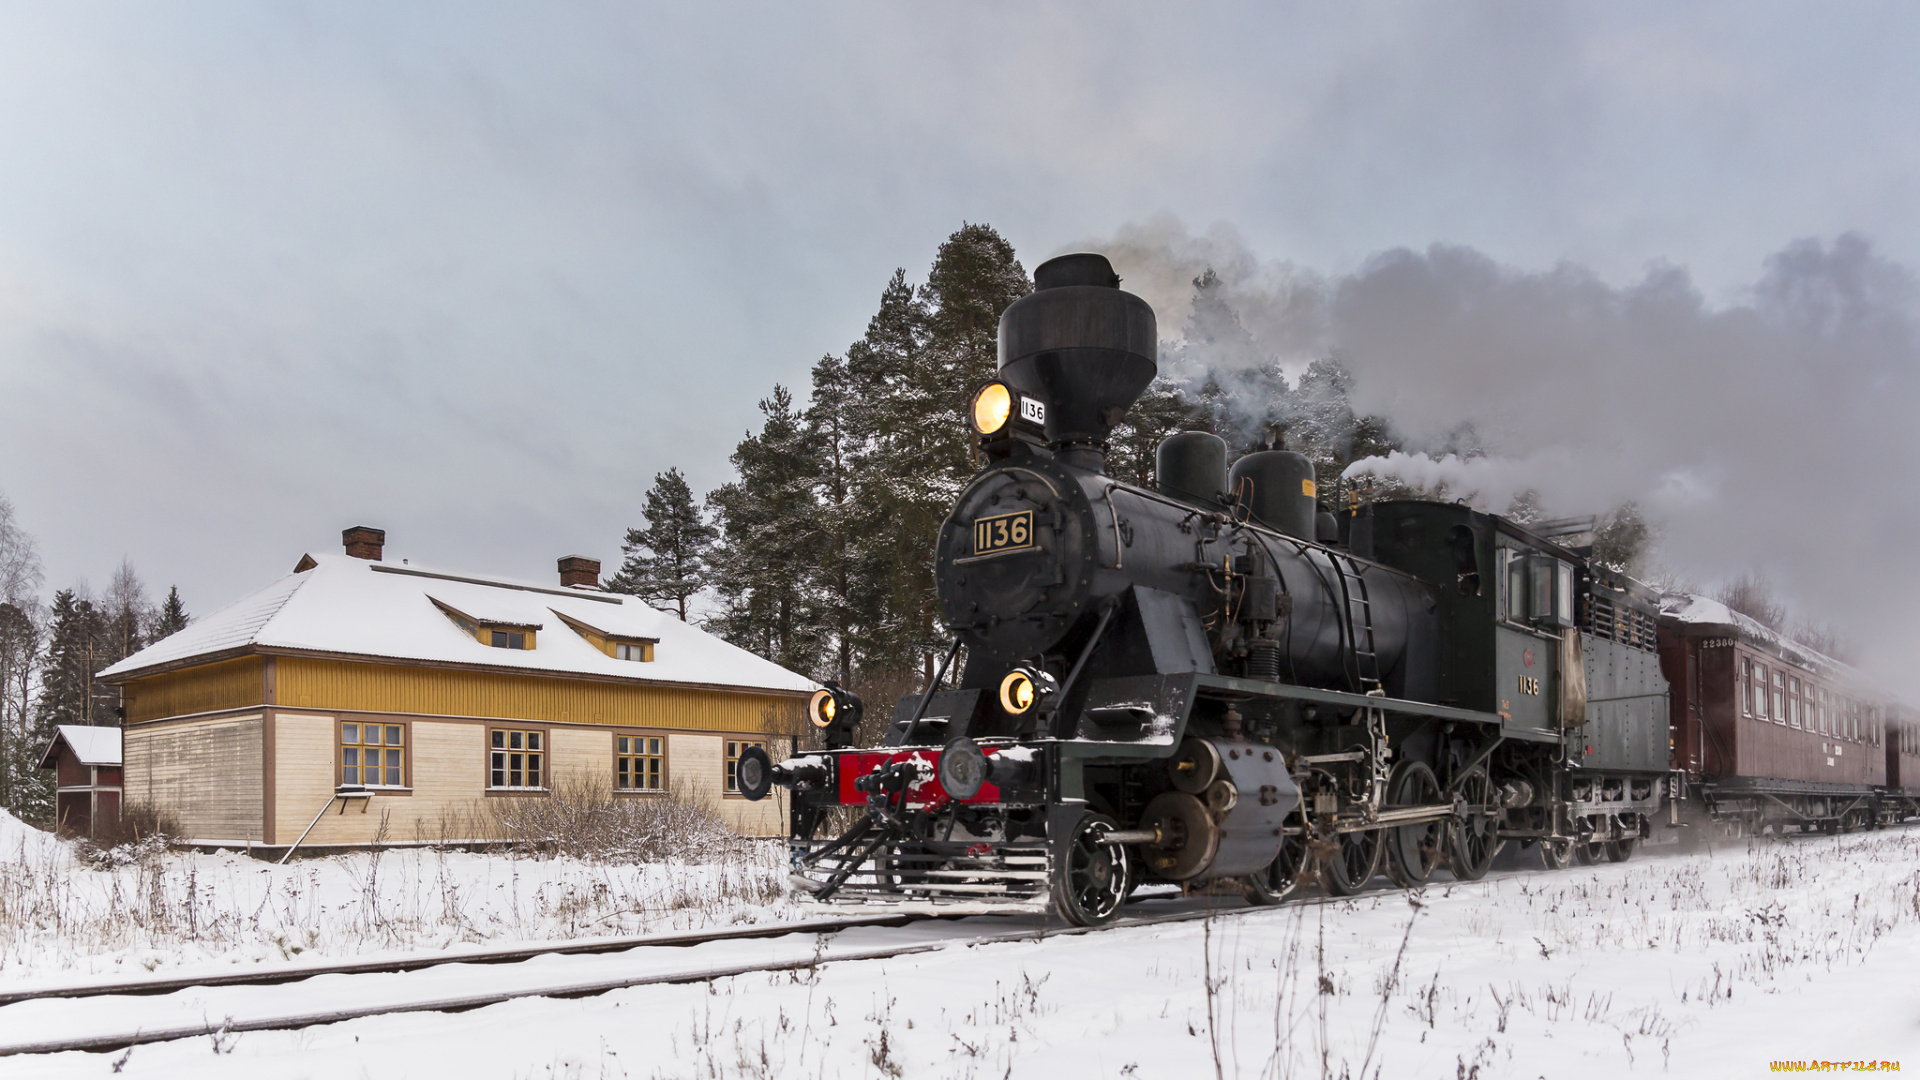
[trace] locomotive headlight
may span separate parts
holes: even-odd
[[[838,710],[833,690],[821,689],[814,694],[809,703],[809,719],[814,726],[824,729],[831,726],[836,718]]]
[[[999,687],[999,702],[1004,711],[1011,715],[1022,715],[1032,709],[1055,690],[1056,684],[1052,676],[1043,671],[1037,671],[1023,667],[1017,667],[1004,676]]]
[[[999,697],[1002,708],[1008,713],[1014,715],[1023,714],[1032,707],[1037,697],[1034,684],[1029,674],[1022,670],[1016,669],[1005,676],[1000,684]]]
[[[972,407],[972,420],[977,432],[982,435],[992,435],[1001,431],[1011,419],[1013,411],[1013,396],[1009,387],[1003,382],[993,381],[986,384],[975,394]]]

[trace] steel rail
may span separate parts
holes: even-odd
[[[391,974],[462,963],[481,964],[517,963],[540,956],[610,953],[651,946],[690,947],[716,941],[761,939],[799,933],[831,933],[846,929],[871,926],[903,926],[927,917],[923,914],[879,913],[695,931],[490,948],[464,953],[420,955],[252,971],[100,983],[78,983],[0,992],[0,1007],[32,1000],[105,996],[148,996],[204,987],[282,984],[332,974]]]
[[[430,998],[413,1001],[224,1020],[96,1034],[83,1037],[0,1044],[0,1057],[79,1052],[105,1053],[140,1045],[217,1035],[307,1028],[375,1016],[422,1012],[459,1012],[526,998],[585,998],[640,986],[696,983],[743,975],[811,969],[837,963],[862,962],[930,953],[950,948],[1042,940],[1126,928],[1136,928],[1246,915],[1258,912],[1280,913],[1304,907],[1355,901],[1359,897],[1314,897],[1274,906],[1180,912],[1158,916],[1125,918],[1097,927],[1026,928],[1008,932],[878,947],[778,961],[755,961],[603,979]],[[885,916],[874,921],[913,921],[915,917]]]

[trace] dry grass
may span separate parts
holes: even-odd
[[[598,781],[573,780],[560,782],[550,794],[542,798],[488,800],[478,816],[485,838],[504,842],[521,855],[559,855],[591,862],[709,861],[736,856],[754,843],[731,831],[708,801],[673,793],[639,796],[616,796]]]
[[[786,906],[783,844],[739,837],[698,802],[674,799],[625,800],[579,788],[540,800],[495,800],[471,810],[469,825],[483,826],[504,848],[486,855],[429,845],[304,858],[282,868],[233,853],[207,855],[168,848],[164,818],[135,814],[118,843],[64,842],[12,823],[0,845],[0,978],[73,970],[126,970],[209,960],[272,961],[303,955],[351,955],[378,950],[443,948],[462,942],[531,941],[702,927],[780,917],[768,908]]]

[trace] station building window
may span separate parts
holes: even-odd
[[[544,766],[544,732],[539,730],[492,729],[489,734],[490,745],[489,762],[489,788],[504,790],[539,790],[544,788],[545,773]]]
[[[665,739],[659,735],[620,734],[615,737],[616,763],[616,791],[663,792],[666,785],[666,766]]]
[[[405,759],[406,741],[404,724],[344,722],[339,725],[341,770],[339,782],[343,785],[398,788],[405,786]]]
[[[767,744],[763,741],[727,741],[725,748],[725,763],[724,792],[728,794],[739,794],[738,765],[740,757],[746,748],[757,746],[765,749]]]

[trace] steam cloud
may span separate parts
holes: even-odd
[[[1736,303],[1709,303],[1682,267],[1655,264],[1639,281],[1614,286],[1575,264],[1534,272],[1504,267],[1470,248],[1447,246],[1379,253],[1349,275],[1331,276],[1257,257],[1224,227],[1197,237],[1169,219],[1127,227],[1087,248],[1107,251],[1129,287],[1156,305],[1168,354],[1226,371],[1272,361],[1294,371],[1317,357],[1335,355],[1352,371],[1354,411],[1384,417],[1411,452],[1354,465],[1426,487],[1440,482],[1498,511],[1518,492],[1534,491],[1549,514],[1597,513],[1633,499],[1656,527],[1658,560],[1673,574],[1705,587],[1756,569],[1772,578],[1801,617],[1835,623],[1867,667],[1896,690],[1916,694],[1920,565],[1908,541],[1920,533],[1920,495],[1911,473],[1920,453],[1920,335],[1916,334],[1914,275],[1881,257],[1859,236],[1794,241],[1769,258]],[[1210,268],[1246,334],[1239,340],[1195,332],[1192,281]],[[1466,429],[1486,455],[1464,458],[1444,453]]]

